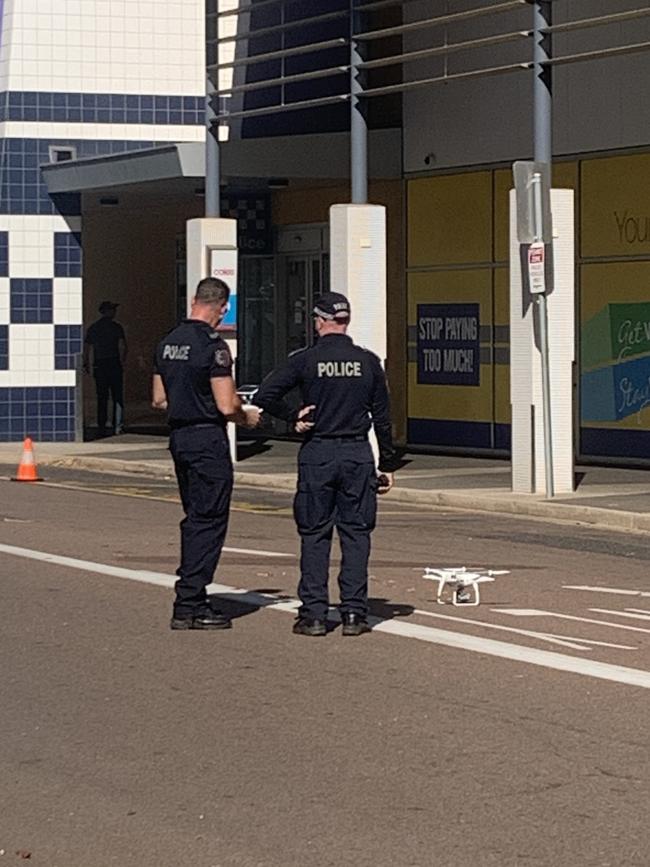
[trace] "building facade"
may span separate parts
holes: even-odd
[[[258,10],[216,23],[214,12],[239,8],[238,0],[210,0],[206,25],[204,0],[66,0],[64,7],[50,0],[3,0],[0,64],[0,439],[71,439],[93,423],[92,389],[74,369],[83,333],[103,299],[118,301],[132,349],[127,370],[127,424],[148,424],[149,354],[157,336],[174,322],[185,304],[184,222],[203,213],[205,40],[216,32],[237,37],[228,50],[239,66],[223,71],[222,88],[315,69],[313,56],[301,50],[288,62],[253,59],[325,38],[334,42],[349,31],[343,3],[312,2],[307,14],[333,17],[316,25],[300,24],[304,3],[261,3]],[[420,77],[435,83],[369,102],[370,201],[388,207],[388,368],[398,440],[413,447],[507,454],[510,446],[508,200],[513,160],[532,158],[532,72],[522,62],[530,57],[530,39],[421,59],[373,79],[372,86]],[[646,110],[650,52],[640,50],[561,65],[554,72],[554,184],[575,190],[577,343],[575,381],[576,456],[601,460],[645,460],[650,451],[650,119]],[[349,200],[348,106],[336,105],[235,118],[222,129],[222,214],[238,219],[240,255],[238,379],[254,385],[287,351],[310,339],[308,314],[314,297],[329,286],[328,207]],[[512,33],[524,37],[530,25],[530,5],[465,20],[412,28],[375,52],[414,52]],[[650,41],[650,16],[556,34],[552,50],[557,56]],[[242,92],[223,103],[236,114],[285,100],[326,96],[347,90],[345,72],[312,81]],[[464,364],[446,371],[432,370],[425,360],[447,346],[420,324],[440,313],[476,324],[452,342]],[[636,10],[637,0],[557,0],[553,5],[555,23]],[[425,21],[449,13],[447,0],[417,0],[385,9],[372,28]],[[453,79],[459,70],[513,64],[504,74]],[[494,0],[458,0],[458,11],[494,6]],[[344,48],[324,55],[333,69],[345,63]],[[276,29],[294,15],[297,25],[287,34]]]

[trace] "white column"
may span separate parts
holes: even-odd
[[[374,352],[384,361],[386,357],[386,214],[384,206],[368,205],[342,205],[330,207],[330,254],[331,290],[340,292],[348,297],[352,311],[350,334],[356,342]]]
[[[356,343],[374,352],[384,364],[387,355],[386,294],[386,210],[384,206],[368,205],[347,205],[341,204],[330,207],[330,290],[343,293],[351,303],[351,323],[349,333]],[[370,440],[376,459],[379,452],[373,431]]]
[[[237,356],[237,336],[236,327],[238,259],[237,244],[237,220],[225,218],[199,218],[187,221],[187,310],[189,315],[192,300],[199,282],[206,277],[213,276],[222,279],[228,286],[231,292],[230,300],[231,311],[224,321],[224,328],[220,330],[229,348],[234,362]],[[236,426],[231,423],[228,427],[228,435],[233,462],[237,461],[236,438]],[[234,327],[225,324],[234,321]]]

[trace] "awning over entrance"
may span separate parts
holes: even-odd
[[[204,146],[200,143],[181,143],[103,156],[86,158],[43,166],[43,172],[50,194],[69,192],[80,192],[183,178],[202,178],[205,174]]]
[[[313,135],[230,141],[221,144],[222,182],[231,186],[255,186],[262,189],[275,181],[343,179],[349,177],[349,136],[346,132],[326,135]],[[205,178],[205,150],[203,142],[186,142],[128,151],[116,154],[72,160],[43,166],[43,174],[50,193],[88,192],[144,184]],[[371,132],[369,138],[369,172],[371,178],[391,179],[401,177],[401,130],[377,130]]]

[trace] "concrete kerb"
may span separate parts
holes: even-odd
[[[414,505],[526,517],[586,525],[609,530],[650,533],[650,514],[646,514],[567,503],[550,502],[533,495],[494,495],[477,491],[469,493],[444,490],[423,490],[397,486],[389,494],[391,502]],[[174,473],[171,461],[137,461],[85,456],[59,458],[44,456],[38,462],[45,466],[77,468],[102,473],[146,477],[154,479],[174,479]],[[235,484],[239,486],[255,487],[293,492],[296,484],[295,474],[272,474],[235,471]]]

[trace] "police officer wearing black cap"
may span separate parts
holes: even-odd
[[[375,525],[377,493],[386,493],[393,485],[393,471],[399,466],[392,440],[387,383],[379,358],[371,352],[356,345],[346,333],[350,319],[350,306],[346,296],[331,291],[320,297],[313,312],[318,339],[315,346],[292,353],[284,366],[271,373],[263,382],[256,396],[256,403],[264,410],[295,425],[296,431],[307,433],[298,458],[298,485],[294,505],[294,513],[301,540],[301,576],[298,592],[302,605],[292,631],[302,635],[321,636],[326,634],[329,560],[334,525],[338,531],[342,556],[339,580],[343,635],[354,636],[370,631],[368,623],[368,566],[371,533]],[[282,398],[297,385],[302,392],[302,409],[294,412]],[[372,423],[375,428],[379,449],[379,481],[368,435]]]
[[[170,429],[170,449],[174,462],[185,517],[181,524],[181,555],[171,629],[222,629],[231,627],[230,619],[209,605],[205,587],[212,582],[226,535],[233,482],[233,473],[226,427],[227,419],[252,428],[259,422],[259,410],[255,407],[243,410],[232,376],[232,358],[226,343],[215,330],[228,309],[229,287],[221,280],[207,277],[198,284],[189,319],[183,321],[163,338],[156,349],[153,382],[153,407],[167,410]]]

